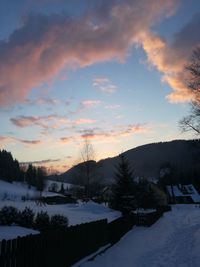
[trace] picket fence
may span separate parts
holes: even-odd
[[[119,218],[109,223],[105,220],[101,220],[69,227],[64,231],[52,231],[40,234],[21,237],[11,240],[2,240],[0,243],[0,267],[65,267],[70,266],[85,257],[95,252],[100,248],[106,245],[115,243],[136,224],[146,225],[149,226],[158,219],[159,219],[162,214],[161,212],[156,212],[152,214],[142,215],[130,215]]]

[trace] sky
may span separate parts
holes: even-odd
[[[117,155],[123,151],[148,143],[193,138],[192,133],[181,133],[177,122],[189,113],[189,102],[192,98],[191,94],[186,85],[187,77],[185,66],[190,59],[192,52],[200,43],[200,2],[195,0],[150,0],[21,0],[0,0],[0,115],[1,119],[0,130],[0,149],[5,149],[12,152],[13,156],[21,162],[30,162],[48,167],[52,171],[63,172],[81,160],[80,153],[86,139],[93,145],[96,160]]]

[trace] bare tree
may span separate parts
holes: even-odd
[[[181,128],[183,132],[188,131],[192,131],[198,135],[200,134],[200,47],[197,47],[193,52],[190,61],[186,67],[186,70],[188,73],[189,78],[187,84],[188,87],[192,93],[193,97],[191,104],[190,114],[182,119],[179,123],[180,127]]]
[[[95,152],[93,147],[89,140],[86,138],[85,138],[83,147],[81,151],[82,169],[82,173],[85,177],[86,181],[85,185],[85,189],[87,198],[90,198],[90,185],[92,177],[92,176],[94,173],[94,165],[96,165],[95,158]]]

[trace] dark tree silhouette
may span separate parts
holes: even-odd
[[[136,203],[134,193],[135,195],[136,189],[136,185],[134,181],[133,174],[133,173],[130,167],[129,163],[123,154],[122,153],[119,157],[120,161],[117,167],[117,171],[115,177],[115,183],[113,186],[113,196],[110,205],[112,208],[120,211],[124,214],[128,213],[132,210],[136,208]]]
[[[37,173],[36,168],[31,164],[29,164],[27,170],[25,174],[25,179],[27,183],[29,186],[29,187],[34,186],[36,186],[37,180],[36,182],[36,177]]]
[[[85,184],[84,182],[85,188],[85,193],[87,198],[89,199],[91,196],[91,181],[93,178],[95,172],[96,162],[94,161],[95,157],[95,153],[94,149],[92,145],[87,138],[85,138],[83,147],[82,148],[81,153],[81,157],[82,163],[80,164],[81,170],[81,174],[85,179]]]
[[[36,181],[36,188],[40,193],[40,198],[42,197],[42,193],[45,187],[46,172],[45,168],[41,167],[39,167],[37,168]]]
[[[200,135],[200,47],[197,47],[193,52],[190,61],[186,66],[186,70],[188,73],[189,78],[188,79],[187,86],[191,92],[193,97],[191,104],[190,114],[182,119],[179,123],[182,130],[183,131],[193,131],[195,134]]]
[[[19,162],[15,159],[13,159],[13,157],[11,153],[6,151],[7,150],[0,150],[0,178],[5,180],[9,182],[15,181],[19,181],[23,179],[23,175],[21,170],[20,169]]]

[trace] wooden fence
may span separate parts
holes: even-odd
[[[85,257],[93,253],[103,246],[116,243],[120,238],[132,228],[134,224],[141,225],[150,225],[160,218],[161,214],[160,212],[156,212],[153,214],[148,214],[137,216],[130,215],[128,216],[119,218],[107,224],[107,219],[69,227],[64,231],[52,231],[36,235],[31,235],[10,240],[4,240],[0,242],[0,267],[65,267],[70,266]]]

